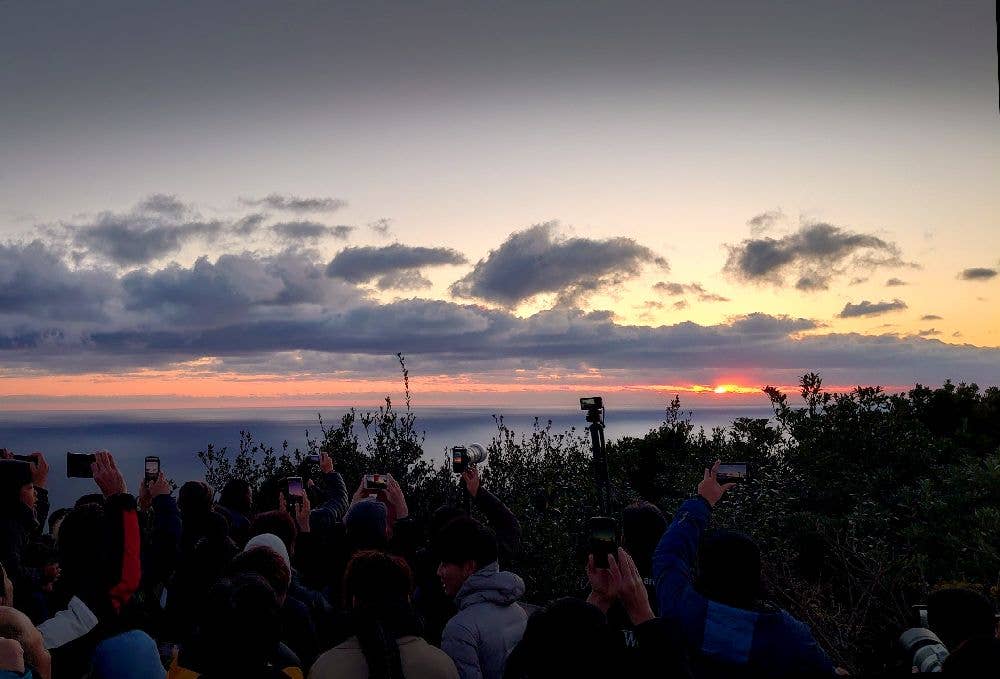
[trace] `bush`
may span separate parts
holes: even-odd
[[[808,374],[801,379],[802,407],[789,406],[787,395],[772,387],[764,388],[774,408],[774,419],[737,418],[730,427],[696,431],[676,397],[665,410],[663,423],[642,437],[624,437],[607,444],[614,516],[635,499],[651,500],[670,515],[694,490],[704,468],[717,458],[750,462],[752,480],[730,493],[714,512],[713,523],[746,531],[760,543],[765,559],[765,577],[772,599],[811,626],[817,638],[839,664],[865,674],[882,672],[894,657],[893,641],[910,621],[909,606],[922,601],[933,587],[958,581],[977,584],[995,596],[1000,588],[1000,389],[947,382],[936,390],[918,384],[906,394],[887,395],[879,387],[859,387],[846,394],[826,392],[818,375]],[[483,482],[513,510],[523,528],[523,554],[508,566],[526,579],[529,600],[539,603],[580,590],[584,585],[580,541],[587,518],[597,513],[589,439],[581,429],[554,433],[551,422],[536,421],[529,432],[514,432],[497,416]],[[390,472],[401,482],[414,516],[424,519],[440,504],[459,501],[457,481],[446,462],[436,467],[423,458],[423,440],[411,411],[405,362],[399,356],[406,389],[406,410],[397,411],[389,399],[377,411],[346,414],[336,428],[321,426],[322,440],[307,440],[309,450],[330,452],[349,484],[368,472]],[[267,475],[287,473],[302,461],[299,451],[276,453],[244,434],[234,462],[210,447],[199,455],[206,465],[206,479],[216,487],[232,475],[257,485]]]

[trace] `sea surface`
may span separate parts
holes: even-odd
[[[113,453],[133,493],[142,474],[144,456],[159,455],[164,473],[177,482],[202,478],[203,468],[196,454],[211,443],[217,450],[227,445],[231,451],[237,450],[241,431],[250,431],[255,439],[278,448],[287,440],[290,448],[306,449],[306,431],[312,438],[321,438],[316,409],[245,408],[239,409],[96,411],[0,411],[0,446],[19,453],[42,451],[51,465],[49,488],[53,508],[70,505],[78,496],[96,490],[92,480],[65,478],[65,453],[107,449]],[[586,427],[584,413],[578,410],[503,410],[494,408],[426,407],[415,409],[417,429],[425,433],[425,454],[441,460],[447,447],[478,442],[488,444],[497,429],[493,414],[502,415],[507,426],[516,431],[530,432],[536,417],[544,424],[551,419],[554,431]],[[640,436],[663,421],[662,409],[629,409],[606,413],[606,437],[608,441],[624,436]],[[692,423],[709,429],[730,424],[737,417],[767,418],[773,414],[769,408],[757,406],[703,407],[691,410]],[[324,408],[321,412],[327,426],[337,424],[347,408]],[[366,435],[358,423],[359,442],[364,445]]]

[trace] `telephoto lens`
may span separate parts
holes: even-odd
[[[485,461],[487,454],[485,447],[478,443],[474,443],[467,446],[456,446],[452,448],[452,455],[453,471],[456,473],[463,473],[471,464],[479,464]]]
[[[912,628],[903,632],[899,640],[907,657],[912,659],[912,666],[916,668],[919,673],[925,673],[942,672],[943,663],[949,652],[939,637],[928,628]]]

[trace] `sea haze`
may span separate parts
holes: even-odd
[[[23,454],[35,450],[44,452],[52,467],[49,486],[53,508],[69,505],[79,496],[94,489],[93,481],[65,478],[65,452],[112,451],[133,492],[142,473],[144,456],[159,455],[165,473],[177,482],[202,478],[203,468],[195,454],[211,443],[218,449],[226,446],[236,451],[241,430],[250,431],[256,440],[278,448],[287,440],[290,448],[306,449],[306,432],[315,439],[321,436],[316,409],[236,409],[103,411],[24,411],[0,413],[0,446]],[[415,408],[417,429],[425,433],[425,455],[443,460],[446,447],[475,442],[488,443],[497,430],[493,415],[503,415],[505,424],[516,431],[529,432],[537,416],[543,425],[551,419],[555,431],[586,427],[582,411],[548,409],[544,412],[512,409],[445,407]],[[664,419],[662,409],[628,409],[607,412],[606,435],[609,441],[626,435],[641,436]],[[755,406],[731,407],[703,407],[691,410],[693,424],[707,428],[729,425],[735,417],[771,417],[770,408]],[[338,424],[346,408],[325,408],[320,411],[327,426]],[[357,425],[360,444],[366,443],[363,427]]]

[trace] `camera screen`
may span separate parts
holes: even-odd
[[[96,459],[96,455],[89,453],[73,453],[67,453],[67,478],[93,478],[93,473],[91,465]]]
[[[594,555],[595,566],[599,568],[606,568],[608,564],[607,557],[615,552],[617,547],[617,527],[614,520],[606,517],[593,517],[589,523],[589,552]]]
[[[158,475],[160,471],[160,463],[159,458],[151,457],[147,457],[145,461],[145,476],[150,479],[155,479]]]
[[[288,477],[287,482],[287,492],[290,497],[297,497],[299,498],[304,496],[304,489],[302,479],[301,477]]]
[[[365,476],[365,488],[372,490],[383,490],[387,488],[387,479],[385,475],[379,474],[370,474]]]
[[[724,463],[719,465],[717,472],[717,479],[719,483],[741,482],[748,478],[748,467],[747,463]]]
[[[460,473],[464,471],[466,466],[467,449],[463,447],[453,447],[452,450],[453,472]]]

